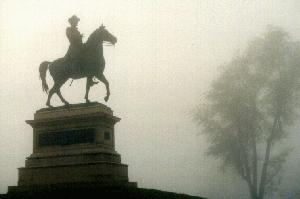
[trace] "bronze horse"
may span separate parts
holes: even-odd
[[[45,61],[41,63],[39,68],[40,76],[42,83],[42,89],[49,94],[46,104],[47,106],[51,107],[50,100],[53,94],[56,93],[64,104],[67,105],[69,104],[63,97],[60,91],[61,86],[70,78],[74,79],[87,78],[85,98],[87,103],[90,102],[88,98],[90,88],[93,84],[93,77],[95,77],[105,84],[106,90],[106,95],[104,99],[106,102],[109,98],[110,94],[109,83],[105,77],[103,73],[105,66],[105,60],[103,54],[103,42],[108,42],[113,45],[117,42],[117,38],[110,33],[104,28],[106,27],[102,25],[92,33],[89,37],[86,43],[83,44],[83,45],[78,64],[78,66],[74,67],[64,58],[59,58],[52,62]],[[48,68],[54,82],[53,86],[48,93],[48,91],[49,89],[46,80],[46,72]]]

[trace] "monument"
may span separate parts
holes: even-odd
[[[104,101],[108,100],[110,95],[109,84],[103,74],[105,63],[103,55],[103,42],[107,41],[113,45],[117,42],[117,38],[107,31],[103,25],[96,29],[89,37],[86,43],[82,44],[82,36],[77,29],[79,17],[73,16],[69,19],[71,27],[67,28],[67,35],[70,42],[70,47],[66,56],[51,62],[43,62],[39,68],[43,91],[49,91],[46,105],[49,106],[36,111],[32,120],[25,121],[33,128],[33,152],[25,161],[25,167],[19,168],[18,185],[10,187],[6,198],[61,198],[88,198],[98,194],[102,198],[129,198],[133,199],[148,198],[199,198],[180,194],[137,188],[137,183],[128,181],[128,165],[121,163],[121,156],[115,149],[115,124],[121,120],[113,112],[111,108],[103,104],[96,102],[91,103],[88,98],[89,88],[97,83],[92,79],[96,78],[105,84],[107,92]],[[70,105],[63,97],[59,88],[70,78],[72,79],[87,78],[85,99],[86,103]],[[56,93],[65,105],[57,107],[53,107],[50,102],[51,98]],[[54,81],[53,87],[49,90],[46,80],[46,73],[48,69]]]
[[[103,42],[107,41],[113,45],[117,42],[117,38],[107,31],[103,25],[96,29],[89,37],[86,43],[82,44],[82,37],[77,28],[79,18],[74,15],[69,20],[71,27],[67,27],[66,34],[70,42],[70,46],[66,55],[52,62],[43,62],[39,69],[42,82],[42,87],[44,91],[48,92],[48,86],[46,80],[46,72],[48,68],[55,83],[48,93],[48,97],[46,105],[50,108],[43,108],[37,111],[34,115],[34,119],[25,121],[33,127],[33,153],[25,160],[25,167],[19,169],[18,187],[10,187],[10,191],[15,190],[29,190],[33,187],[52,186],[62,186],[78,184],[81,186],[88,184],[108,186],[127,186],[136,187],[137,183],[130,183],[128,180],[128,166],[121,163],[121,156],[115,150],[115,138],[114,125],[121,119],[113,115],[113,111],[108,107],[99,103],[91,103],[88,98],[88,93],[91,86],[96,83],[92,78],[97,78],[105,84],[107,91],[105,101],[109,100],[109,84],[103,73],[105,66],[105,62],[103,54]],[[82,104],[70,105],[62,96],[60,92],[60,88],[69,78],[74,79],[87,78],[86,95],[85,94],[86,103]],[[50,99],[55,92],[66,106],[52,107],[50,103]]]

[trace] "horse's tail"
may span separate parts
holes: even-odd
[[[45,61],[41,63],[39,69],[40,77],[42,81],[42,86],[43,92],[44,90],[47,94],[49,88],[48,87],[46,80],[46,72],[48,68],[48,67],[51,62]]]

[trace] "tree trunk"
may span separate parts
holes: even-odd
[[[265,194],[265,187],[267,178],[267,174],[268,166],[270,158],[271,150],[272,145],[273,137],[277,129],[276,129],[278,122],[280,118],[279,114],[277,114],[277,115],[274,119],[274,120],[271,132],[268,138],[267,143],[266,149],[264,162],[261,175],[259,190],[258,199],[263,199]]]
[[[252,183],[253,189],[252,187],[254,195],[254,196],[251,198],[256,199],[258,198],[257,185],[258,181],[257,180],[257,152],[255,136],[253,134],[251,139],[252,145],[252,151],[253,155],[252,164]]]

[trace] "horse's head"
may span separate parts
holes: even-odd
[[[100,38],[100,42],[101,42],[105,41],[110,43],[114,45],[117,41],[117,38],[109,32],[108,31],[103,24],[97,29],[97,33],[98,32]]]

